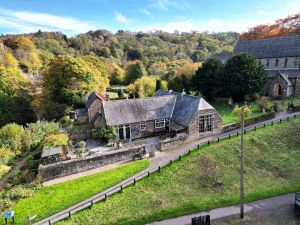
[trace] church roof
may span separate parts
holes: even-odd
[[[289,79],[294,78],[300,78],[300,70],[298,69],[283,69],[277,70],[279,69],[270,70],[272,69],[268,69],[264,71],[268,72],[267,73],[269,77],[274,77],[279,73],[285,74]]]
[[[234,55],[244,52],[254,56],[259,59],[262,58],[272,58],[293,57],[300,56],[300,35],[292,35],[290,36],[285,36],[270,38],[260,39],[245,41],[239,41],[235,47],[234,51]]]

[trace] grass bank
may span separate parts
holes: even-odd
[[[28,216],[38,215],[35,221],[43,219],[67,208],[96,194],[101,192],[122,181],[147,168],[150,164],[149,160],[142,160],[110,170],[95,174],[83,177],[70,181],[38,189],[35,196],[20,200],[13,208],[15,212],[16,224],[28,224],[22,219]]]
[[[196,150],[178,161],[145,179],[138,182],[135,186],[131,186],[116,194],[108,198],[106,202],[97,203],[90,209],[84,210],[73,215],[71,219],[59,222],[60,225],[81,224],[142,224],[215,208],[230,205],[237,204],[239,200],[239,138],[235,137]],[[251,201],[295,191],[300,189],[300,119],[293,119],[288,122],[284,122],[258,129],[252,132],[248,132],[245,137],[245,189],[246,201]],[[215,179],[224,184],[217,186],[213,184],[204,187],[200,174],[199,157],[206,152],[215,162],[217,166]]]

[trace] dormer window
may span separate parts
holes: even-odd
[[[279,60],[280,59],[276,58],[275,65],[275,67],[278,67],[278,64]]]
[[[258,62],[259,65],[261,65],[261,59],[259,59]]]
[[[287,67],[287,58],[285,58],[284,61],[284,67]]]
[[[269,68],[270,62],[269,58],[268,60],[267,58],[266,67]]]

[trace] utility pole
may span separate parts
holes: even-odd
[[[241,129],[240,154],[240,218],[243,219],[244,217],[244,116],[245,118],[244,112],[245,106],[242,106],[241,124]]]

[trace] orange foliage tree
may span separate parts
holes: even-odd
[[[244,33],[240,35],[240,40],[250,40],[266,38],[290,35],[300,34],[300,13],[298,13],[298,14],[286,17],[287,18],[276,20],[274,24],[259,25],[249,29],[249,31]]]

